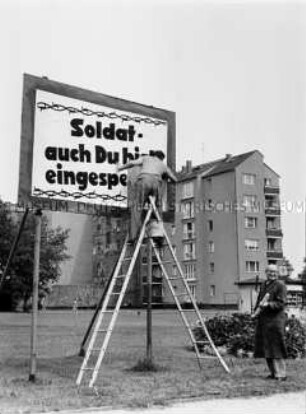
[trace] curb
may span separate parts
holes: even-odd
[[[70,409],[51,411],[46,412],[45,414],[82,414],[99,412],[100,413],[112,411],[116,414],[116,411],[123,411],[127,413],[140,411],[144,412],[148,411],[152,409],[157,410],[165,410],[168,408],[177,408],[175,407],[191,404],[193,403],[205,406],[206,403],[211,404],[212,402],[216,404],[220,404],[228,402],[234,402],[241,401],[246,402],[249,400],[263,400],[283,397],[287,395],[295,395],[299,396],[304,397],[305,403],[305,414],[306,412],[306,390],[304,391],[300,391],[284,393],[276,393],[268,395],[252,396],[241,397],[233,398],[213,398],[205,399],[198,397],[190,397],[182,399],[178,399],[170,400],[168,404],[162,405],[150,405],[146,407],[130,407],[121,405],[115,406],[88,407],[84,408]]]

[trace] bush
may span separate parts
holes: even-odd
[[[298,319],[292,316],[287,321],[285,338],[287,347],[288,357],[293,359],[297,358],[301,358],[306,356],[306,330]]]
[[[218,347],[226,347],[229,354],[237,356],[249,356],[253,353],[254,347],[255,321],[251,318],[250,314],[244,313],[235,313],[231,315],[224,315],[216,316],[206,321],[206,325],[214,343]],[[306,330],[297,318],[292,317],[287,320],[285,339],[289,358],[300,358],[306,356]],[[198,347],[205,352],[205,347],[206,337],[201,327],[197,327],[193,329],[196,340],[201,342]]]

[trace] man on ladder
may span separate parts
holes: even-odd
[[[173,182],[178,182],[172,170],[163,162],[165,156],[162,151],[150,151],[150,155],[145,155],[122,166],[118,167],[118,171],[132,168],[130,176],[130,185],[128,189],[128,195],[129,205],[131,212],[130,235],[130,240],[134,240],[138,237],[140,228],[144,218],[144,208],[149,202],[149,196],[154,196],[156,206],[161,216],[162,210],[162,203],[163,197],[164,183],[168,178]],[[158,232],[162,235],[162,231]]]

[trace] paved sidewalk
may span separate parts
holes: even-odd
[[[233,399],[219,399],[204,401],[199,401],[179,403],[165,407],[158,407],[143,409],[123,409],[97,408],[89,409],[60,411],[47,413],[50,414],[125,414],[138,414],[136,413],[147,414],[219,414],[225,413],[228,414],[271,414],[275,413],[280,414],[306,414],[306,391],[301,392],[281,394],[277,394],[267,397],[256,397]]]

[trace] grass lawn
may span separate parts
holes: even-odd
[[[177,312],[156,310],[153,314],[153,351],[154,361],[159,369],[155,372],[140,372],[133,370],[138,361],[145,357],[146,349],[146,311],[121,311],[97,381],[97,395],[85,388],[77,389],[75,381],[82,359],[78,355],[80,344],[93,312],[79,311],[76,317],[73,312],[48,311],[39,313],[37,379],[35,384],[28,382],[29,370],[30,336],[31,314],[0,313],[1,336],[0,355],[1,372],[0,385],[0,414],[32,413],[73,408],[79,408],[95,406],[110,406],[147,407],[151,405],[165,405],[176,399],[193,398],[207,399],[218,398],[233,398],[243,396],[268,395],[273,393],[303,390],[306,388],[306,360],[288,360],[288,381],[281,383],[265,379],[267,371],[263,360],[239,359],[232,357],[224,357],[231,370],[230,375],[225,372],[216,358],[202,359],[202,368],[200,372],[195,355],[189,348],[190,342]]]

